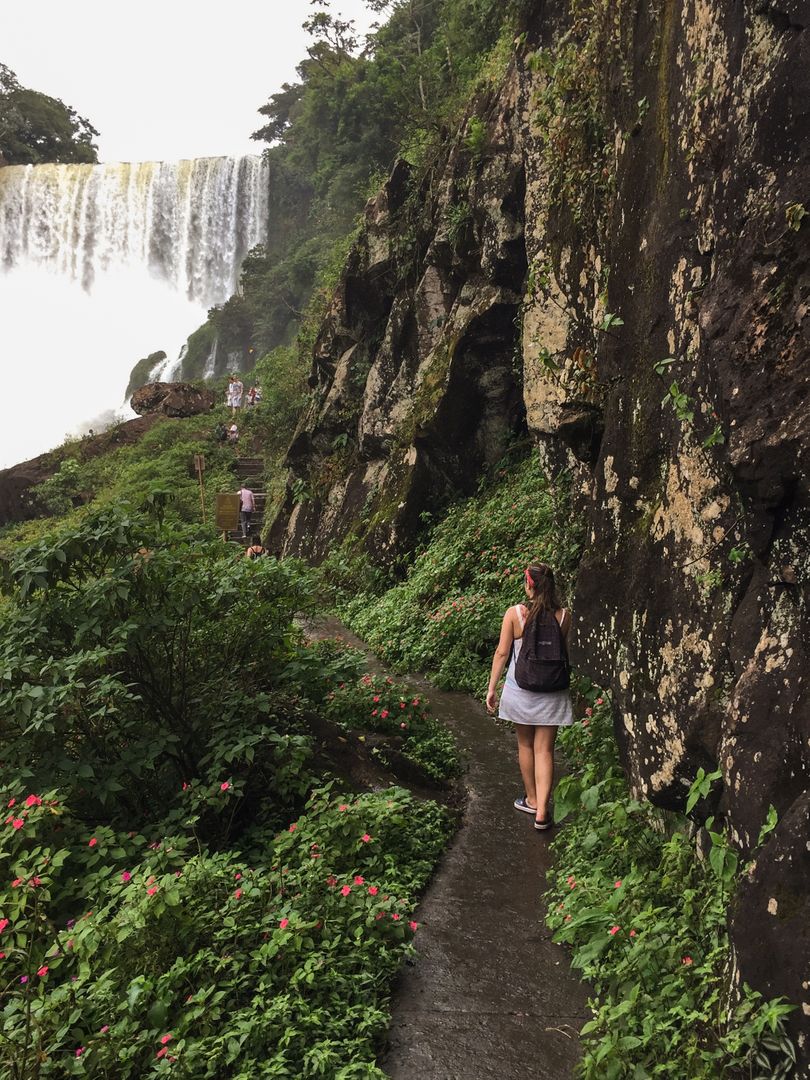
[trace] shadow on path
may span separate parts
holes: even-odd
[[[503,731],[474,699],[466,695],[439,691],[421,678],[409,677],[407,682],[430,696],[434,714],[452,729],[467,760],[468,801],[460,829],[442,861],[416,916],[421,925],[416,938],[418,956],[404,969],[395,988],[388,1051],[381,1065],[394,1080],[567,1080],[579,1056],[578,1030],[587,1018],[585,986],[570,969],[566,950],[553,943],[543,921],[541,895],[545,889],[551,834],[536,834],[531,816],[514,810],[511,803],[521,791],[513,733]],[[362,643],[337,623],[329,631],[362,648]]]

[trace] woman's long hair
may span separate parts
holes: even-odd
[[[540,615],[547,612],[554,613],[563,606],[557,592],[552,568],[547,564],[540,562],[533,562],[528,567],[525,573],[527,584],[531,581],[534,591],[534,596],[527,601],[528,611],[526,622],[527,626]]]

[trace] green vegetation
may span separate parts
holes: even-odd
[[[1,1072],[14,1080],[71,1076],[137,1078],[165,1073],[175,1061],[185,1076],[383,1077],[375,1062],[386,1027],[389,984],[413,936],[412,907],[448,836],[446,813],[396,787],[357,796],[350,779],[331,770],[307,720],[358,671],[357,657],[334,647],[309,648],[291,619],[311,589],[311,573],[293,561],[234,559],[220,543],[198,539],[198,530],[108,507],[18,550],[4,566],[5,601],[0,609],[0,792],[8,811],[1,828],[4,879],[0,885]]]
[[[488,66],[493,52],[503,55],[503,43],[511,43],[528,0],[477,0],[472,5],[466,0],[370,0],[369,7],[387,18],[362,42],[352,23],[330,13],[328,3],[319,3],[305,25],[311,41],[294,83],[285,83],[259,111],[266,121],[253,138],[270,146],[265,151],[270,167],[269,236],[265,247],[254,250],[244,262],[241,294],[209,312],[209,320],[224,349],[240,350],[249,368],[251,360],[293,340],[324,273],[338,254],[339,264],[366,198],[375,192],[399,152],[416,165],[430,164],[446,150],[446,127],[460,120],[476,82],[491,76]],[[468,138],[476,155],[482,151],[485,134],[481,120],[473,117]],[[202,341],[194,340],[184,369],[199,376]]]
[[[523,569],[531,559],[541,558],[554,565],[564,591],[579,557],[579,533],[570,510],[570,479],[564,474],[549,484],[535,454],[520,463],[499,467],[495,481],[477,497],[454,506],[433,531],[426,546],[418,552],[404,582],[378,595],[382,582],[362,554],[351,555],[344,547],[331,556],[320,569],[326,585],[334,591],[338,609],[349,625],[395,670],[425,670],[439,687],[466,690],[483,697],[504,611],[523,596]]]
[[[93,139],[99,135],[89,122],[60,100],[21,86],[14,73],[6,65],[0,64],[0,164],[36,164],[53,162],[74,163],[97,163],[97,151]]]
[[[548,920],[556,939],[573,948],[573,962],[593,988],[593,1018],[583,1029],[585,1052],[579,1075],[600,1080],[680,1076],[708,1080],[721,1076],[743,1076],[766,1080],[793,1075],[794,1051],[781,1022],[790,1007],[777,1000],[768,1002],[745,985],[736,997],[728,978],[728,910],[738,877],[737,857],[710,817],[702,828],[704,858],[697,852],[698,829],[688,817],[660,810],[631,796],[618,757],[608,702],[589,686],[585,698],[590,702],[583,720],[559,735],[571,771],[559,782],[555,795],[555,819],[566,822],[554,842],[555,867],[549,875]],[[718,773],[707,776],[700,770],[687,803],[689,813],[707,796]],[[776,824],[772,816],[764,831]]]

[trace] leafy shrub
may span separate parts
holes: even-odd
[[[403,756],[418,765],[433,779],[441,781],[456,775],[459,770],[459,759],[454,739],[449,730],[429,715],[429,701],[421,694],[415,694],[408,686],[396,683],[390,678],[366,673],[351,683],[341,683],[328,695],[325,714],[348,729],[360,729],[396,736],[402,743]],[[385,761],[384,748],[380,753]]]
[[[557,940],[573,947],[573,963],[594,988],[593,1017],[583,1028],[585,1051],[579,1075],[596,1080],[680,1076],[708,1080],[721,1076],[772,1078],[792,1076],[793,1048],[785,1036],[781,1019],[791,1008],[780,1001],[767,1002],[745,985],[736,1000],[729,988],[727,914],[736,879],[737,861],[722,832],[708,828],[709,859],[697,857],[693,824],[684,816],[660,810],[632,798],[619,763],[608,704],[593,689],[583,721],[561,731],[559,739],[572,771],[560,780],[555,795],[555,818],[566,822],[554,842],[555,865],[549,875],[548,920]]]
[[[563,475],[550,484],[534,455],[519,464],[499,469],[496,482],[478,497],[454,506],[435,529],[426,547],[418,553],[405,581],[377,597],[365,592],[337,605],[349,625],[387,662],[399,670],[426,670],[439,687],[484,693],[504,610],[523,599],[523,570],[529,561],[541,557],[556,567],[563,588],[576,563],[580,535],[569,506],[569,478]],[[321,571],[339,595],[340,563],[327,561]]]

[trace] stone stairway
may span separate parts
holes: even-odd
[[[237,458],[234,467],[234,471],[239,486],[245,486],[254,492],[255,509],[252,515],[249,533],[261,535],[264,527],[264,518],[267,494],[257,489],[261,482],[264,470],[264,459],[253,457]],[[228,533],[228,540],[241,543],[246,547],[249,542],[249,537],[244,539],[238,529]]]

